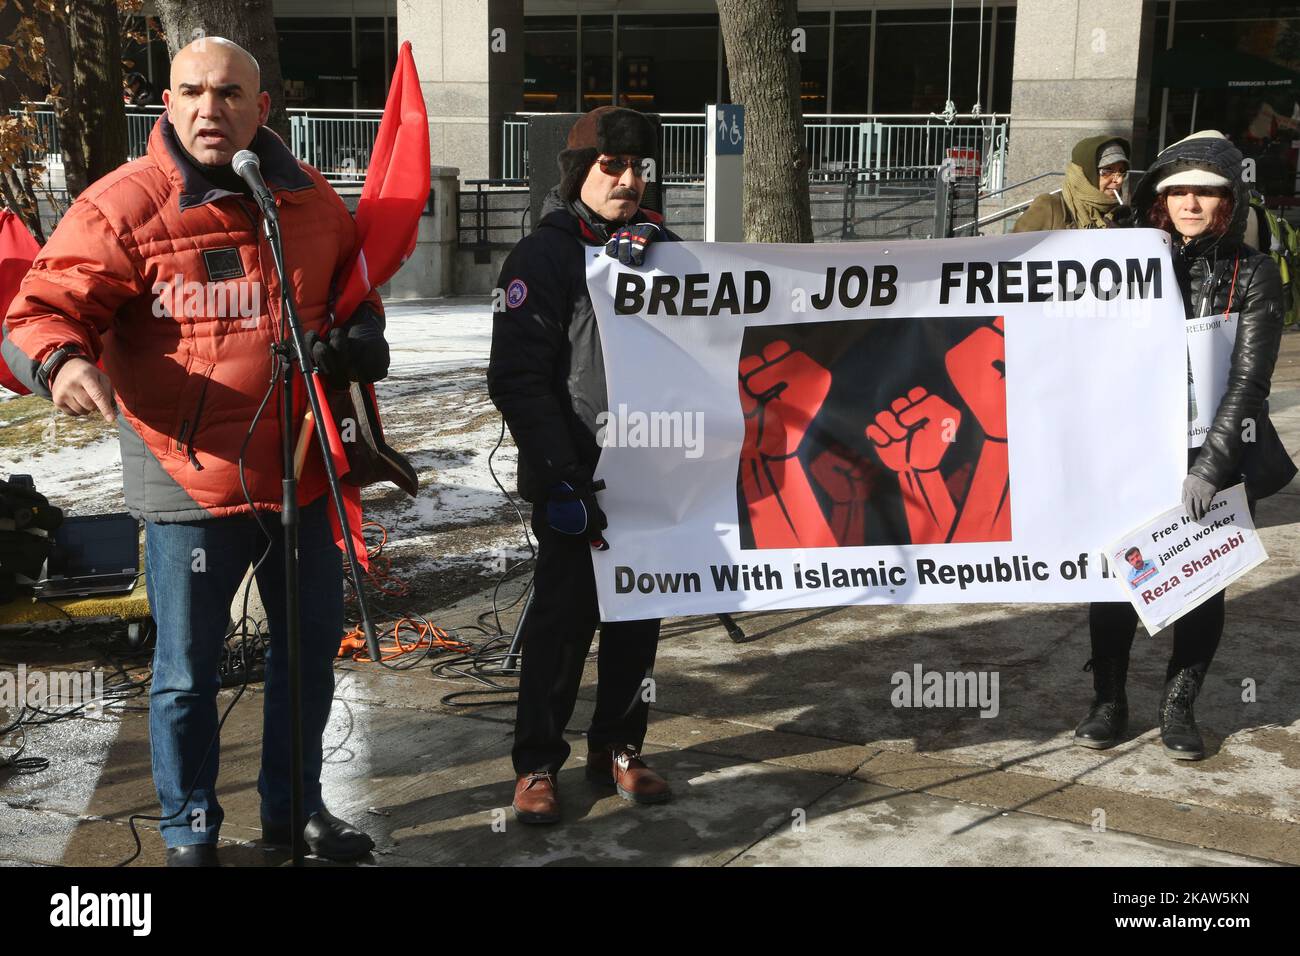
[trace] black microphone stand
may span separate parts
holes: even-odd
[[[313,369],[284,262],[279,224],[273,205],[262,209],[262,220],[281,288],[281,341],[274,349],[278,375],[282,378],[281,399],[281,425],[284,550],[285,554],[285,609],[291,719],[291,807],[292,865],[302,866],[305,853],[302,773],[303,763],[300,608],[298,546],[300,519],[298,510],[293,431],[295,363],[303,381],[315,424],[314,428],[322,455],[328,484],[343,537],[369,654],[373,661],[381,659],[347,519],[337,473],[330,451],[324,424],[324,412],[308,373]]]

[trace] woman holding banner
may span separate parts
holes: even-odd
[[[1243,155],[1220,134],[1209,130],[1189,137],[1162,151],[1134,192],[1135,223],[1163,229],[1171,234],[1174,273],[1182,291],[1188,318],[1218,316],[1237,324],[1227,384],[1202,443],[1189,449],[1189,471],[1183,486],[1183,503],[1190,517],[1204,517],[1216,492],[1244,480],[1253,515],[1255,501],[1281,490],[1297,472],[1268,417],[1266,401],[1279,348],[1284,309],[1279,270],[1271,258],[1243,243],[1250,196],[1242,175]],[[1220,592],[1177,621],[1158,718],[1166,753],[1177,759],[1195,760],[1204,757],[1204,746],[1192,708],[1220,640],[1224,624],[1224,593]],[[1084,669],[1092,672],[1096,698],[1087,716],[1075,730],[1075,743],[1098,750],[1115,745],[1124,735],[1128,715],[1125,682],[1138,615],[1129,603],[1093,603],[1089,615],[1092,657]]]

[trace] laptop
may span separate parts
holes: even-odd
[[[139,523],[126,512],[102,515],[65,517],[63,524],[53,533],[52,547],[41,576],[33,585],[34,592],[43,599],[69,598],[131,593],[139,576]]]

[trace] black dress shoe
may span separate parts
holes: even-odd
[[[1128,659],[1108,658],[1095,658],[1086,664],[1084,670],[1092,672],[1095,692],[1095,699],[1086,717],[1078,725],[1074,734],[1074,744],[1093,749],[1106,749],[1115,745],[1122,739],[1127,728],[1128,710],[1125,687],[1128,664]]]
[[[166,852],[166,867],[216,867],[220,865],[215,844],[196,844],[169,848]]]
[[[366,856],[374,847],[374,841],[367,834],[334,816],[327,810],[321,810],[310,817],[304,828],[304,840],[313,855],[339,862],[350,862]],[[288,824],[273,824],[263,821],[263,842],[288,846],[292,843]]]

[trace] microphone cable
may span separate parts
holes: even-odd
[[[497,475],[493,466],[494,457],[503,444],[507,424],[502,414],[499,435],[494,447],[488,457],[488,466],[491,477],[514,511],[522,530],[530,553],[529,557],[521,560],[512,566],[507,566],[499,576],[493,591],[492,604],[492,612],[495,621],[497,637],[505,634],[499,618],[500,610],[508,610],[517,605],[527,591],[527,587],[511,603],[503,607],[498,605],[498,595],[502,584],[516,569],[536,561],[537,549],[532,539],[529,526],[513,496],[506,489]],[[487,612],[479,616],[480,625]]]

